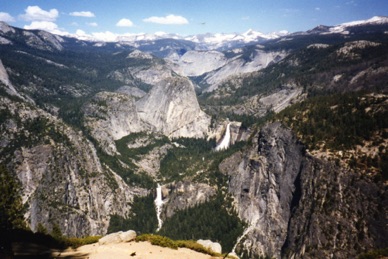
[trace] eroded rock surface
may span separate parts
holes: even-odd
[[[233,195],[239,216],[249,224],[236,250],[243,250],[251,256],[268,255],[278,258],[326,258],[330,257],[345,258],[353,257],[366,250],[378,247],[387,247],[387,240],[383,237],[388,234],[385,226],[388,222],[387,206],[380,206],[388,203],[388,196],[384,187],[357,173],[337,166],[331,162],[317,159],[307,154],[304,147],[290,131],[279,123],[274,123],[263,128],[256,136],[252,147],[244,153],[236,153],[220,165],[221,171],[229,175],[229,192]]]

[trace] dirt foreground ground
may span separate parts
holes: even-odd
[[[80,247],[76,250],[68,250],[54,256],[58,258],[73,258],[104,259],[110,258],[117,259],[127,259],[131,258],[138,259],[189,259],[202,259],[217,258],[188,249],[184,248],[180,248],[176,250],[152,245],[148,242],[139,242],[131,241],[133,242],[102,245],[96,244],[87,245]]]

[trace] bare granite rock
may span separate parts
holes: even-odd
[[[166,78],[153,87],[149,93],[143,98],[137,101],[136,105],[140,119],[154,131],[159,132],[170,137],[206,137],[210,123],[210,117],[201,110],[198,103],[192,82],[186,78],[177,76]]]
[[[112,244],[125,242],[129,242],[135,239],[136,237],[136,232],[132,230],[129,230],[124,232],[122,231],[121,231],[109,234],[99,239],[98,243],[101,245]]]
[[[388,195],[382,186],[357,172],[338,166],[333,162],[318,159],[309,155],[304,147],[290,130],[278,123],[274,123],[263,127],[254,139],[252,146],[245,151],[236,153],[224,161],[220,166],[220,170],[229,175],[229,192],[233,195],[238,215],[249,224],[238,242],[236,250],[239,254],[243,253],[252,258],[263,256],[283,258],[353,258],[364,251],[388,245],[385,237],[388,233],[386,226],[388,219],[387,207],[378,204],[388,204]]]

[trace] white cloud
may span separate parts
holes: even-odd
[[[172,25],[170,24],[178,25],[187,24],[189,23],[187,19],[181,16],[179,16],[171,14],[164,17],[159,17],[153,16],[142,20],[145,22],[156,23],[161,24],[165,24]]]
[[[242,17],[242,20],[249,20],[251,18],[249,16],[246,16]]]
[[[99,25],[95,22],[90,22],[92,23],[88,23],[86,24],[93,27],[97,27]]]
[[[320,11],[321,9],[318,7],[315,8],[316,11]]]
[[[116,25],[116,26],[121,27],[131,27],[133,26],[133,22],[131,20],[124,18],[120,20],[119,20]]]
[[[63,35],[67,35],[68,33],[64,31],[61,30],[54,22],[46,21],[32,21],[30,25],[26,25],[25,24],[24,29],[31,30],[35,30],[35,29],[47,31],[54,34]]]
[[[9,22],[13,22],[15,21],[14,17],[13,17],[9,14],[4,12],[0,12],[0,21]]]
[[[48,11],[46,11],[42,9],[38,6],[28,6],[24,14],[20,15],[20,18],[27,21],[51,21],[49,22],[55,21],[59,14],[58,10],[56,9],[52,9]]]
[[[89,11],[82,11],[78,12],[71,12],[70,14],[71,16],[86,17],[95,17],[95,14]]]
[[[113,33],[109,31],[104,31],[106,32],[96,32],[92,33],[92,36],[97,39],[99,40],[111,42],[114,41],[116,41],[118,35]]]
[[[78,36],[87,36],[86,32],[80,29],[77,29],[75,34]]]

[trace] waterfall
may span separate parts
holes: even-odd
[[[238,238],[236,243],[233,248],[231,253],[230,254],[234,255],[238,258],[241,258],[236,254],[235,250],[237,246],[241,241],[250,231],[254,229],[254,227],[255,226],[251,225],[245,229],[242,235]]]
[[[158,221],[158,227],[156,231],[159,231],[161,229],[163,222],[160,216],[162,211],[162,206],[164,202],[163,203],[162,196],[162,189],[160,185],[158,184],[156,191],[156,199],[154,201],[156,208],[157,217]]]
[[[231,136],[230,131],[230,123],[228,123],[225,134],[222,140],[216,148],[215,150],[218,151],[227,149],[229,147],[230,143]]]

